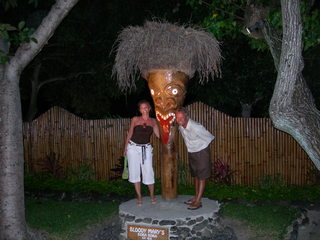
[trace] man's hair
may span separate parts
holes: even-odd
[[[177,112],[182,112],[187,116],[189,116],[189,112],[187,108],[183,107],[179,107],[176,111]]]

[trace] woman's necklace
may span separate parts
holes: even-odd
[[[142,126],[143,124],[143,128],[146,128],[148,120],[149,120],[149,116],[147,119],[145,119],[142,117],[141,117],[143,121]]]

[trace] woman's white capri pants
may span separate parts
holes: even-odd
[[[141,182],[141,172],[142,174],[142,180],[143,184],[147,185],[154,184],[154,173],[152,163],[152,153],[153,149],[151,144],[137,144],[131,141],[130,140],[127,149],[128,164],[129,176],[129,182],[135,183],[137,182]]]

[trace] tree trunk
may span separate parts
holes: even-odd
[[[4,68],[4,73],[2,76],[0,83],[0,107],[1,111],[0,130],[0,187],[0,207],[1,211],[0,222],[0,239],[13,239],[18,240],[23,239],[27,239],[27,230],[25,221],[24,202],[23,171],[24,172],[22,132],[22,122],[19,87],[19,78],[15,73]]]
[[[303,68],[302,47],[302,28],[300,11],[299,6],[299,0],[281,0],[282,12],[283,34],[281,54],[277,79],[269,110],[270,116],[275,127],[292,135],[307,153],[317,168],[320,170],[320,114],[316,107],[311,93],[301,73]]]
[[[268,46],[273,58],[275,67],[277,72],[278,72],[279,68],[279,64],[281,52],[281,48],[282,42],[281,38],[277,32],[268,25],[270,24],[266,23],[264,28],[262,28],[262,30],[263,36]]]
[[[1,113],[0,118],[0,208],[0,240],[23,240],[32,238],[28,234],[25,218],[23,176],[24,169],[23,152],[22,119],[19,86],[19,79],[22,71],[42,48],[53,34],[56,28],[72,8],[76,4],[78,0],[58,0],[36,31],[33,36],[39,43],[32,42],[23,44],[18,48],[14,57],[10,59],[8,63],[4,64],[0,64],[0,109]],[[0,40],[0,46],[3,51],[4,41]]]

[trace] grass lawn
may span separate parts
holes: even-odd
[[[115,202],[88,203],[78,202],[55,201],[51,200],[43,200],[28,198],[26,198],[26,217],[28,225],[33,228],[47,231],[49,233],[52,240],[68,240],[77,239],[78,234],[82,232],[87,226],[101,221],[107,218],[118,210],[119,203]]]
[[[229,186],[208,182],[204,196],[221,202],[225,202],[222,207],[225,216],[245,222],[259,235],[271,240],[276,240],[281,239],[287,228],[298,216],[298,212],[295,208],[278,204],[280,202],[286,202],[303,201],[312,202],[320,200],[320,185],[294,186],[290,186],[282,187],[282,185],[276,184],[250,187],[234,185]],[[119,202],[86,203],[35,199],[31,198],[26,198],[26,215],[28,224],[33,228],[47,231],[53,240],[76,240],[79,233],[85,230],[88,225],[100,222],[117,212],[118,208]],[[133,186],[127,181],[119,180],[110,182],[104,181],[89,181],[60,179],[30,175],[25,175],[25,188],[29,191],[42,192],[77,193],[93,192],[105,196],[110,196],[114,199],[126,199],[134,198],[135,194]],[[192,195],[194,192],[194,186],[178,184],[178,195]],[[156,181],[155,192],[156,195],[160,194],[161,185],[160,181]],[[142,191],[143,195],[147,195],[148,191],[147,187],[142,187]],[[246,202],[252,204],[244,204],[240,202]]]
[[[118,210],[119,202],[92,202],[88,203],[46,200],[42,200],[30,198],[26,198],[26,214],[28,225],[33,228],[48,231],[52,240],[76,240],[78,235],[85,230],[88,225],[100,222],[106,219]],[[224,215],[231,218],[241,220],[245,222],[256,232],[258,237],[262,236],[272,240],[282,239],[287,227],[298,217],[298,213],[296,209],[289,207],[285,207],[272,203],[256,205],[246,205],[230,202],[226,202],[222,207]]]
[[[277,240],[283,239],[284,234],[286,234],[286,229],[295,219],[299,217],[298,210],[292,207],[277,205],[276,203],[272,204],[271,203],[258,205],[243,205],[236,203],[225,203],[222,208],[223,210],[223,214],[228,217],[246,222],[250,227],[257,235],[257,237],[266,237],[271,240]]]

